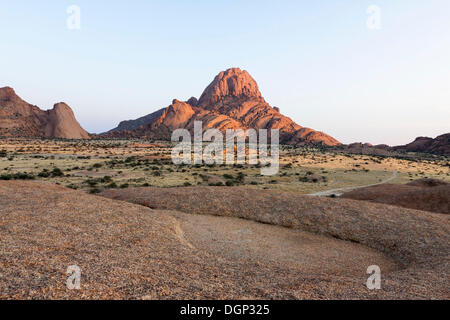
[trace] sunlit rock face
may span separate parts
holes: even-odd
[[[318,144],[332,146],[341,144],[336,139],[324,133],[300,126],[289,118],[281,114],[279,108],[271,107],[263,98],[256,82],[247,71],[236,68],[232,68],[225,71],[220,72],[207,87],[198,100],[194,96],[185,102],[174,100],[171,105],[166,108],[138,119],[123,122],[116,128],[103,135],[113,137],[141,137],[163,139],[169,139],[173,130],[180,128],[192,130],[194,121],[203,121],[203,130],[214,128],[223,131],[230,129],[280,129],[280,142],[290,144]]]
[[[12,88],[8,87],[0,88],[0,136],[15,137],[36,137],[55,138],[78,139],[89,139],[89,134],[80,125],[76,119],[72,109],[66,104],[62,102],[54,105],[53,109],[45,111],[36,106],[30,104],[21,99]]]

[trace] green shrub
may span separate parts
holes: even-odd
[[[51,176],[54,177],[59,177],[63,176],[63,174],[62,170],[56,167],[51,171]]]
[[[114,182],[112,182],[105,187],[107,188],[117,188],[118,187],[116,183]]]
[[[90,189],[89,192],[91,194],[96,194],[100,192],[101,191],[97,188],[92,188],[94,189]]]
[[[109,176],[104,176],[101,180],[102,183],[107,183],[112,182],[112,178]]]
[[[89,179],[84,182],[86,183],[90,186],[93,187],[97,185],[99,183],[94,179]]]
[[[0,180],[31,180],[35,179],[35,176],[31,174],[25,173],[27,172],[22,173],[18,172],[20,173],[8,174],[0,175]]]
[[[50,172],[46,169],[43,169],[38,175],[39,177],[43,177],[45,178],[50,176]]]
[[[235,183],[239,184],[244,182],[245,174],[241,172],[239,172],[236,177],[235,179]]]

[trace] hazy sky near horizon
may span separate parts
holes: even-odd
[[[174,98],[185,100],[192,96],[198,97],[218,72],[231,67],[245,69],[255,78],[266,101],[301,125],[328,133],[344,143],[355,142],[387,143],[392,145],[408,143],[418,136],[436,136],[450,131],[450,0],[408,0],[234,1],[214,1],[208,0],[186,1],[109,1],[67,0],[49,1],[0,0],[0,87],[11,85],[23,99],[44,109],[50,109],[55,102],[64,101],[72,107],[81,125],[90,132],[103,132],[115,127],[119,121],[137,118],[169,105]],[[80,9],[80,31],[67,28],[67,8],[76,4]],[[370,15],[367,10],[372,4],[380,7],[381,29],[368,29],[367,22]]]

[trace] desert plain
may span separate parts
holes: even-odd
[[[96,140],[30,139],[11,138],[0,140],[0,299],[19,299],[448,299],[450,284],[449,270],[450,230],[448,210],[450,173],[448,157],[412,154],[385,156],[349,154],[335,150],[307,147],[281,146],[279,172],[274,176],[261,176],[259,165],[174,165],[170,159],[172,143],[159,141],[100,139]],[[373,196],[373,188],[416,189],[420,187],[430,191],[439,204],[432,212],[425,207],[405,207],[405,203],[384,203]],[[381,268],[381,289],[371,290],[366,286],[368,266]],[[80,290],[67,289],[67,268],[74,265],[81,269]],[[437,191],[432,181],[440,181]]]

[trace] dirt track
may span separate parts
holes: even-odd
[[[334,195],[339,196],[343,194],[345,192],[356,190],[364,188],[376,186],[380,185],[385,184],[393,180],[397,177],[397,171],[394,171],[392,176],[389,178],[382,181],[378,183],[367,185],[361,186],[347,187],[328,190],[322,191],[315,193],[309,194],[312,196],[327,196]]]

